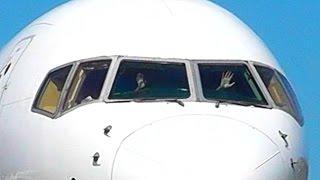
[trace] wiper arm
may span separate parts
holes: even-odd
[[[122,103],[135,102],[139,103],[140,102],[156,101],[158,99],[144,98],[137,98],[135,99],[126,99],[120,100],[122,99],[118,100],[108,101],[103,101],[106,103]]]
[[[106,103],[125,103],[132,102],[132,100],[117,100],[113,101],[103,101]]]
[[[143,102],[154,101],[159,100],[155,98],[136,98],[132,100],[135,102]]]
[[[247,106],[251,106],[263,108],[272,109],[266,105],[259,104],[255,103],[246,103]]]
[[[174,102],[178,104],[183,107],[186,105],[180,100],[178,99],[170,99],[165,101],[170,102]]]
[[[165,99],[149,98],[134,98],[136,99],[128,100],[121,100],[111,101],[107,103],[118,103],[133,102],[138,102],[136,103],[143,102],[158,102],[162,101],[169,102],[173,102],[178,104],[183,107],[186,105],[180,100],[178,99]]]
[[[173,102],[178,104],[183,107],[184,107],[184,104],[181,100],[177,99],[165,99],[149,98],[138,98],[133,100],[135,101],[133,102],[141,102],[156,101],[160,101]]]
[[[244,106],[252,106],[264,108],[269,108],[268,106],[255,103],[245,102],[239,101],[235,101],[221,100],[217,100],[216,103],[215,107],[218,108],[219,108],[221,102],[222,103],[226,103],[239,105]]]
[[[216,100],[216,102],[215,107],[218,108],[219,108],[221,103],[226,103],[240,105],[245,105],[243,104],[238,102],[225,100]]]

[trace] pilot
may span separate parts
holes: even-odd
[[[234,82],[231,83],[231,81],[234,75],[232,72],[228,71],[225,72],[223,72],[222,75],[220,84],[216,90],[217,91],[221,89],[227,89],[231,87],[236,83]]]
[[[142,89],[145,88],[146,84],[146,80],[144,78],[144,74],[140,73],[138,73],[136,77],[137,87],[134,91],[135,92],[137,92]]]

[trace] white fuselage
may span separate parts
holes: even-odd
[[[92,1],[72,1],[56,9],[32,23],[7,45],[0,53],[0,160],[0,179],[66,179],[87,180],[92,179],[125,180],[229,179],[267,180],[271,179],[284,180],[305,180],[307,175],[307,167],[303,141],[303,125],[298,123],[296,119],[276,104],[254,66],[263,65],[283,74],[282,70],[272,55],[255,34],[239,20],[225,10],[207,1],[154,0],[150,1],[137,0],[133,2],[126,0],[112,1],[94,0]],[[176,62],[185,63],[190,92],[190,96],[182,100],[184,105],[171,101],[140,101],[121,102],[109,98],[120,64],[126,59],[139,60],[146,62]],[[243,63],[248,67],[267,102],[267,107],[246,106],[206,100],[202,92],[198,63]],[[102,88],[99,98],[66,111],[61,110],[61,103],[66,95],[79,63],[108,59],[111,63]],[[52,116],[36,110],[34,106],[42,85],[49,72],[69,64],[73,66],[60,99],[59,110]],[[98,153],[99,157],[95,163],[93,156]],[[112,125],[110,132],[104,129]]]

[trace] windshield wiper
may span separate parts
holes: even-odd
[[[113,101],[103,101],[106,103],[125,103],[132,102],[132,100],[117,100]]]
[[[261,104],[253,103],[246,103],[247,106],[251,106],[263,108],[271,109],[269,106]]]
[[[178,104],[183,107],[186,105],[180,100],[178,99],[168,99],[170,100],[166,100],[164,101],[170,102],[174,102]]]
[[[260,104],[247,102],[240,101],[236,101],[222,100],[216,100],[216,104],[215,107],[218,108],[219,108],[220,104],[222,103],[226,103],[238,105],[245,106],[252,106],[264,108],[269,108],[268,106]]]
[[[183,107],[186,105],[180,100],[178,99],[165,99],[149,98],[134,98],[136,99],[123,100],[119,100],[107,102],[108,103],[120,103],[135,102],[139,103],[142,102],[160,102],[162,101],[167,102],[171,102],[176,103]]]
[[[155,98],[134,98],[133,101],[136,102],[149,102],[156,101],[159,99]]]
[[[226,103],[240,105],[244,105],[239,103],[239,102],[224,100],[216,100],[215,107],[218,108],[219,108],[221,103]]]
[[[184,104],[181,100],[177,99],[165,99],[149,98],[137,98],[132,101],[137,102],[145,102],[152,101],[156,101],[160,102],[158,101],[172,102],[176,103],[183,107],[184,107]]]

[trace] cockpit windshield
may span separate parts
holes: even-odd
[[[202,87],[204,98],[211,100],[221,101],[240,102],[247,103],[248,105],[252,104],[263,105],[267,105],[267,103],[263,96],[252,75],[249,70],[245,64],[232,64],[230,63],[226,64],[198,63]]]
[[[165,62],[135,61],[125,60],[121,62],[113,85],[108,99],[187,99],[190,95],[189,85],[187,76],[186,67],[184,63],[174,62]]]
[[[253,106],[267,108],[272,108],[273,104],[268,103],[263,93],[269,93],[261,91],[260,87],[264,88],[264,84],[258,84],[255,80],[257,75],[251,73],[250,68],[244,61],[206,61],[200,60],[191,62],[188,59],[132,58],[115,57],[118,61],[113,60],[114,57],[104,58],[93,59],[70,63],[69,66],[64,66],[49,73],[39,90],[34,102],[32,110],[47,116],[55,118],[80,106],[91,103],[101,101],[110,102],[154,102],[154,101],[179,103],[177,104],[184,106],[183,100],[205,102],[215,102],[217,107],[221,103],[235,104],[243,106]],[[295,106],[287,103],[278,103],[278,99],[274,99],[278,95],[280,91],[269,91],[273,84],[268,85],[268,81],[264,81],[269,74],[265,75],[260,67],[256,67],[257,72],[262,76],[261,80],[264,82],[277,106],[292,114],[298,114],[293,112],[298,110]],[[279,80],[283,82],[285,91],[292,97],[291,104],[297,103],[291,90],[285,80]],[[275,96],[272,92],[278,92]],[[289,106],[293,108],[285,108]]]

